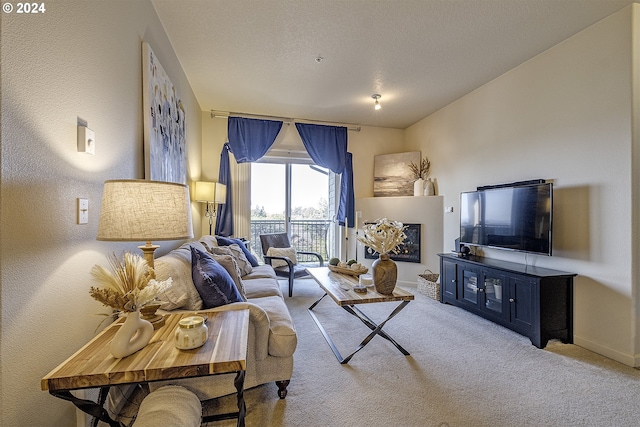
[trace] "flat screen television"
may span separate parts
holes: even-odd
[[[460,243],[481,246],[548,255],[552,255],[552,225],[553,189],[551,183],[542,182],[531,184],[515,184],[483,188],[476,191],[461,193],[460,214]]]

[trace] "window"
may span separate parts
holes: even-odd
[[[333,244],[332,219],[335,215],[335,204],[332,197],[335,193],[333,189],[335,179],[330,171],[313,164],[286,162],[271,163],[267,161],[251,163],[251,244],[257,254],[261,255],[259,235],[268,233],[285,232],[289,234],[292,245],[299,251],[311,251],[320,253],[325,259],[329,259]]]

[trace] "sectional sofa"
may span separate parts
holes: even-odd
[[[210,311],[249,309],[249,321],[248,348],[245,381],[245,389],[272,382],[277,384],[279,398],[285,398],[293,370],[293,357],[297,342],[296,331],[272,266],[266,265],[258,265],[249,255],[244,248],[240,248],[240,242],[229,245],[229,239],[224,239],[226,245],[220,245],[216,236],[204,236],[197,241],[190,242],[155,260],[155,273],[158,280],[172,279],[172,285],[161,297],[162,302],[161,311],[204,311],[202,300],[192,278],[192,248],[204,252],[225,267],[236,284],[242,291],[244,301],[236,302],[205,310]],[[180,385],[193,392],[202,400],[218,397],[236,392],[234,385],[234,373],[214,376],[174,381],[170,384]],[[167,382],[149,384],[151,391],[167,385]]]

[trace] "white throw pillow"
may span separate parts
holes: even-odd
[[[199,241],[205,248],[207,252],[212,253],[213,253],[213,248],[219,247],[218,246],[217,241],[215,237],[210,235],[203,235],[199,240]]]
[[[294,265],[297,264],[296,250],[292,247],[284,248],[278,248],[270,247],[267,252],[267,256],[273,256],[288,257]],[[271,264],[274,268],[283,266],[287,266],[286,262],[282,260],[274,259]]]
[[[180,248],[174,250],[163,256],[154,260],[156,279],[161,281],[171,277],[172,279],[172,285],[158,296],[162,303],[161,308],[165,310],[173,310],[179,308],[190,310],[198,310],[202,309],[202,301],[192,281],[191,266],[191,259],[190,246],[193,246],[201,250],[205,250],[203,246],[197,242],[193,242],[182,245]]]

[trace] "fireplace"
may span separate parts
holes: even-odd
[[[411,224],[405,224],[406,228],[404,232],[407,237],[399,249],[397,254],[389,254],[391,259],[395,261],[418,263],[421,263],[421,224],[417,223]],[[373,253],[369,253],[369,247],[365,246],[364,251],[365,259],[377,259],[379,255],[375,252]]]

